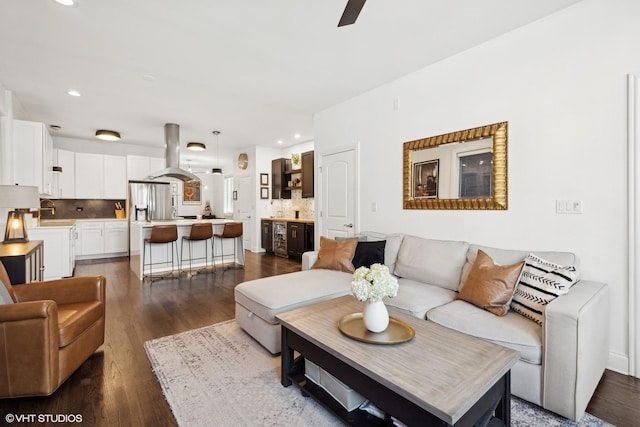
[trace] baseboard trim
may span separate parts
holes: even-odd
[[[607,369],[626,375],[629,375],[629,359],[627,355],[622,354],[614,352],[609,352],[609,357],[608,362]]]

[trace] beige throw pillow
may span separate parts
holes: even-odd
[[[358,238],[356,237],[339,241],[321,236],[320,239],[320,248],[318,254],[318,259],[312,267],[312,269],[327,269],[353,273],[355,269],[351,261],[352,261],[358,242]]]
[[[502,316],[508,312],[510,302],[512,298],[525,261],[516,264],[505,266],[496,265],[493,261],[491,257],[479,249],[476,259],[465,281],[460,287],[457,298],[468,302],[487,310],[495,315]]]

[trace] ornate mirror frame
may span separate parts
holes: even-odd
[[[403,143],[403,209],[435,209],[458,210],[507,210],[507,121],[493,124],[407,142]],[[416,151],[437,147],[442,144],[455,143],[478,139],[491,137],[493,141],[492,154],[493,152],[492,183],[493,196],[486,198],[464,198],[450,199],[428,198],[414,198],[411,192],[413,177],[413,171],[412,154]]]

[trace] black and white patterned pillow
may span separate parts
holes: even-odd
[[[562,266],[543,259],[533,254],[529,254],[525,259],[525,264],[515,293],[511,303],[511,309],[516,312],[542,325],[543,315],[546,305],[559,296],[568,292],[571,286],[577,282],[578,276],[575,266]]]

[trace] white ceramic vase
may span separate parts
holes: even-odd
[[[387,327],[389,323],[389,315],[386,307],[382,301],[375,302],[368,302],[365,306],[363,316],[364,323],[367,329],[372,332],[377,333],[384,331]]]

